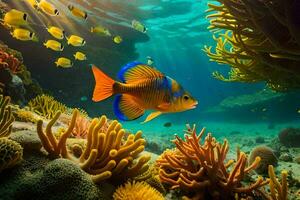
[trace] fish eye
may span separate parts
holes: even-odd
[[[68,6],[69,10],[73,10],[74,7],[71,5]]]
[[[33,37],[33,32],[30,32],[29,36],[31,37],[29,38]]]
[[[63,29],[62,34],[65,35],[65,31]]]
[[[27,21],[27,15],[26,12],[23,16],[24,21]]]
[[[54,11],[55,15],[59,15],[59,12],[56,8]]]
[[[189,96],[188,95],[184,95],[183,98],[184,100],[188,100],[189,98]]]

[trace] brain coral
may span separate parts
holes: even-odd
[[[257,173],[262,174],[267,174],[268,172],[268,166],[271,165],[276,166],[278,161],[272,149],[266,146],[257,146],[257,147],[253,149],[250,155],[249,160],[249,164],[250,164],[254,161],[256,157],[260,157],[261,159],[261,161],[257,168],[255,170]]]
[[[23,150],[21,146],[16,142],[5,137],[4,138],[0,138],[0,172],[5,169],[8,168],[10,168],[17,164],[18,162],[22,160],[23,152]]]
[[[162,194],[157,191],[157,190],[149,186],[147,183],[143,182],[132,182],[134,183],[129,182],[124,185],[125,186],[120,186],[116,191],[113,196],[113,199],[116,200],[143,200],[141,199],[150,200],[163,200],[164,198]]]

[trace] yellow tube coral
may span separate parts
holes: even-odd
[[[235,0],[217,0],[219,4],[208,4],[209,8],[207,17],[210,21],[210,26],[207,28],[214,33],[213,38],[216,42],[214,53],[211,46],[204,46],[203,50],[210,58],[210,60],[221,64],[229,65],[231,68],[227,78],[218,72],[213,72],[213,76],[218,79],[224,81],[256,82],[265,81],[269,87],[275,90],[283,91],[300,88],[300,72],[299,68],[300,60],[300,29],[295,27],[295,10],[292,2],[282,0],[268,1],[252,0],[254,1],[244,0],[237,1]]]
[[[148,161],[151,159],[149,155],[138,156],[144,150],[145,140],[141,138],[141,133],[140,131],[135,134],[130,134],[125,140],[125,131],[120,123],[115,120],[110,123],[108,127],[104,129],[103,126],[107,126],[107,120],[106,116],[103,116],[99,119],[95,118],[89,125],[85,148],[81,151],[82,153],[78,159],[70,153],[67,148],[66,141],[70,136],[75,125],[78,114],[78,110],[74,110],[69,128],[57,139],[54,136],[52,132],[52,127],[59,117],[61,113],[57,112],[53,119],[48,124],[45,131],[43,129],[43,121],[39,120],[37,124],[37,131],[39,136],[46,151],[53,156],[57,156],[69,159],[79,164],[82,169],[91,175],[92,180],[95,182],[100,182],[106,179],[123,179],[136,176],[144,172],[148,169]]]
[[[274,169],[272,165],[269,165],[268,170],[269,175],[270,179],[269,185],[270,189],[270,199],[273,200],[287,200],[288,198],[288,191],[287,176],[288,174],[286,170],[283,170],[281,173],[281,183],[278,181],[274,172]]]

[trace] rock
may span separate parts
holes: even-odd
[[[264,143],[265,143],[265,141],[264,137],[260,136],[259,136],[255,138],[255,142],[259,144]]]
[[[51,161],[40,153],[34,153],[25,158],[20,167],[7,173],[0,173],[0,192],[1,196],[5,196],[6,200],[24,199],[39,200],[55,200],[59,199],[70,200],[106,200],[111,199],[113,187],[109,184],[105,183],[99,186],[93,183],[90,177],[76,164],[71,161],[64,159],[58,159]]]
[[[24,130],[22,131],[12,132],[10,136],[9,135],[10,139],[11,139],[19,143],[24,149],[24,151],[40,150],[42,146],[41,142],[36,132],[37,131],[32,131]]]
[[[293,158],[291,154],[289,153],[282,153],[279,158],[279,160],[286,162],[292,162],[293,160]]]
[[[283,129],[278,135],[278,137],[281,143],[287,147],[300,147],[300,129],[298,128],[285,128],[287,129]]]
[[[294,160],[296,163],[300,164],[300,155],[297,155]]]

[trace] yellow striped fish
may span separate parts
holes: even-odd
[[[92,64],[92,69],[96,83],[92,100],[96,102],[101,101],[115,94],[116,96],[114,103],[114,111],[116,116],[121,120],[133,120],[138,118],[144,114],[145,110],[155,110],[149,115],[148,115],[144,123],[153,119],[163,113],[180,112],[195,108],[198,102],[173,79],[167,76],[150,66],[137,62],[131,62],[123,67],[117,75],[121,82],[116,81],[112,79],[95,66]]]

